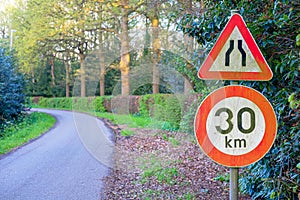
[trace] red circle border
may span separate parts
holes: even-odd
[[[226,86],[216,90],[208,95],[202,102],[199,107],[195,117],[194,125],[196,138],[201,148],[205,153],[209,157],[214,161],[222,165],[229,167],[243,167],[251,164],[263,158],[270,149],[273,144],[276,137],[277,129],[277,122],[275,113],[271,105],[267,99],[263,95],[257,91],[251,88],[244,86]],[[265,130],[263,138],[259,145],[254,149],[246,154],[240,155],[230,155],[222,152],[215,147],[210,140],[206,128],[206,123],[208,115],[210,111],[217,103],[226,98],[230,98],[231,97],[240,97],[245,98],[257,105],[262,112],[265,120]]]

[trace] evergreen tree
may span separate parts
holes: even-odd
[[[6,124],[12,122],[20,117],[24,109],[25,97],[23,93],[24,80],[22,75],[18,74],[15,67],[14,62],[11,55],[6,55],[5,50],[0,47],[0,106],[0,130],[3,129]],[[1,138],[1,133],[0,136]]]

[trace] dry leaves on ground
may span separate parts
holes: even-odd
[[[225,200],[229,199],[229,185],[228,181],[229,175],[229,169],[214,163],[202,153],[192,136],[184,133],[142,129],[131,129],[136,133],[132,136],[126,137],[120,135],[120,129],[130,129],[123,125],[120,127],[114,126],[106,121],[110,127],[114,129],[116,134],[114,166],[109,176],[105,177],[104,199],[117,199],[115,200],[128,199],[202,199]],[[245,200],[251,198],[245,197],[241,197]]]

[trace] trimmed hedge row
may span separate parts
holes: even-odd
[[[73,110],[85,111],[108,112],[119,114],[129,114],[138,115],[146,117],[150,117],[157,120],[166,122],[171,129],[179,129],[180,125],[192,126],[195,111],[194,104],[199,105],[202,95],[198,94],[188,95],[156,94],[149,94],[142,96],[117,96],[81,97],[59,98],[53,98],[35,97],[31,98],[32,104],[44,108],[51,108]],[[185,129],[186,132],[192,132],[192,129]],[[182,119],[186,119],[183,124]]]
[[[56,98],[32,97],[31,100],[32,105],[35,106],[46,108],[50,108],[63,109],[70,110],[89,111],[106,112],[110,112],[111,108],[110,103],[111,97],[72,97],[66,98],[62,97]]]

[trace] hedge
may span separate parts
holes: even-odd
[[[73,110],[85,111],[108,112],[119,114],[127,114],[140,115],[144,117],[148,117],[165,122],[166,129],[172,130],[176,130],[180,128],[180,125],[184,125],[192,126],[195,110],[193,104],[198,105],[200,102],[199,97],[203,96],[198,94],[190,95],[155,94],[148,94],[141,96],[116,96],[80,97],[58,98],[51,98],[35,97],[31,98],[31,102],[39,107],[50,108]],[[188,132],[193,132],[192,128],[187,129],[185,128],[181,130]],[[189,109],[192,105],[193,109]]]

